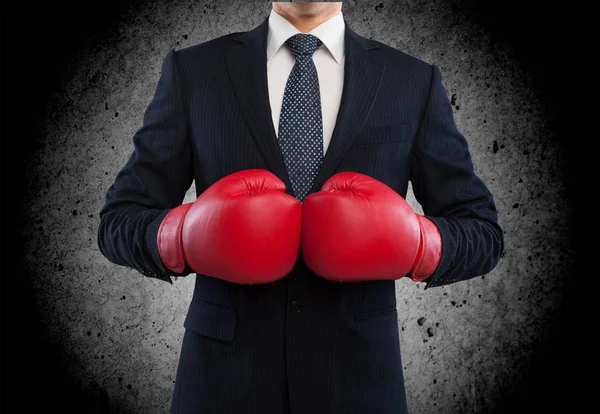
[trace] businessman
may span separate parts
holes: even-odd
[[[271,12],[260,25],[247,32],[233,33],[166,54],[156,91],[133,138],[134,151],[107,192],[98,229],[99,248],[108,260],[170,283],[175,276],[196,275],[193,295],[184,323],[184,335],[171,403],[171,413],[328,413],[407,413],[407,406],[399,342],[398,317],[394,281],[404,277],[425,283],[425,289],[456,283],[491,272],[505,247],[493,196],[475,172],[465,137],[458,131],[438,67],[356,33],[343,18],[341,2],[274,2]],[[424,214],[416,214],[405,200],[409,181]],[[197,198],[194,202],[181,204],[194,180]]]

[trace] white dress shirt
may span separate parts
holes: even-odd
[[[308,33],[317,37],[324,43],[313,53],[313,59],[318,75],[321,101],[323,128],[323,153],[325,154],[330,142],[339,108],[343,89],[344,67],[344,39],[345,25],[341,10],[337,15],[324,22]],[[287,20],[272,9],[269,16],[268,27],[267,54],[267,68],[268,88],[273,124],[278,135],[280,113],[286,84],[295,62],[295,57],[284,43],[289,38],[300,31]]]

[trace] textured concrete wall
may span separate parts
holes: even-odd
[[[158,80],[161,61],[169,49],[190,46],[233,31],[251,30],[269,13],[271,2],[201,2],[158,1],[132,8],[104,39],[89,39],[88,46],[75,55],[56,95],[48,104],[48,116],[44,124],[45,140],[27,168],[31,184],[29,196],[27,262],[35,277],[38,309],[44,320],[48,337],[63,348],[72,374],[84,389],[103,397],[113,412],[164,413],[169,405],[183,329],[183,322],[194,283],[194,276],[178,279],[173,286],[142,276],[133,270],[111,264],[100,253],[95,240],[99,213],[105,192],[132,151],[132,136],[139,127]],[[450,1],[407,0],[398,2],[344,1],[343,13],[357,33],[385,42],[440,67],[454,107],[456,122],[469,141],[475,168],[496,197],[500,221],[505,231],[506,254],[492,274],[459,284],[423,291],[423,286],[404,279],[397,282],[399,323],[409,405],[412,413],[488,412],[516,384],[533,360],[534,351],[545,346],[550,322],[561,305],[559,293],[571,253],[563,238],[567,213],[560,169],[560,151],[552,142],[546,111],[534,92],[530,81],[508,49],[493,42],[489,35]],[[417,211],[421,211],[411,194],[409,201]],[[192,202],[194,191],[191,187],[185,199]]]

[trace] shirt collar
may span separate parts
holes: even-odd
[[[341,10],[338,14],[322,23],[311,31],[309,33],[319,38],[330,52],[339,65],[344,54],[344,38],[345,24]],[[296,34],[301,32],[291,23],[272,9],[271,10],[268,23],[267,60],[271,59],[288,38]]]

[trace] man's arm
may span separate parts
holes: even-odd
[[[118,174],[113,185],[107,191],[104,205],[99,213],[98,244],[101,253],[110,261],[116,264],[134,268],[146,276],[160,279],[172,284],[170,276],[183,276],[192,272],[188,267],[183,273],[176,274],[168,270],[164,265],[159,254],[157,242],[157,233],[163,219],[170,210],[181,204],[193,181],[192,149],[188,135],[187,122],[183,105],[182,86],[178,77],[176,52],[171,50],[166,56],[162,64],[161,74],[154,96],[144,114],[143,125],[135,134],[133,138],[134,149],[128,161]]]
[[[416,200],[422,205],[424,215],[436,224],[440,231],[442,242],[442,257],[435,272],[427,279],[425,289],[465,280],[488,273],[495,267],[504,248],[504,239],[503,232],[497,221],[497,212],[493,197],[483,181],[475,174],[466,139],[456,127],[451,106],[441,79],[441,74],[437,66],[433,65],[428,101],[414,146],[410,180]]]

